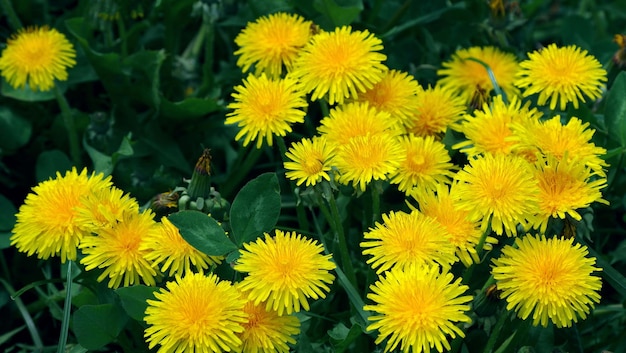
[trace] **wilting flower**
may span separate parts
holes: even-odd
[[[38,258],[47,259],[52,256],[60,256],[62,262],[68,260],[77,260],[77,248],[83,239],[91,234],[93,224],[91,219],[81,220],[78,208],[87,195],[96,194],[111,187],[110,177],[105,177],[101,174],[88,176],[87,169],[83,169],[80,175],[74,167],[71,171],[67,171],[63,177],[58,171],[55,178],[40,182],[28,195],[16,216],[17,220],[10,239],[12,245],[29,256],[36,254]]]
[[[45,27],[31,27],[20,30],[9,39],[0,59],[0,68],[1,74],[13,88],[22,88],[27,85],[34,90],[47,91],[54,87],[54,80],[66,81],[68,76],[67,69],[74,66],[76,54],[73,46],[61,32]]]
[[[159,344],[158,353],[181,352],[218,352],[235,350],[241,346],[242,342],[238,335],[244,331],[244,325],[248,320],[244,308],[246,301],[229,281],[222,281],[214,274],[208,275],[188,273],[185,277],[176,276],[176,281],[168,282],[166,286],[155,293],[155,300],[149,299],[144,319],[148,326],[143,333],[150,350]]]
[[[285,176],[292,180],[296,180],[296,185],[300,185],[306,182],[305,186],[315,185],[323,179],[329,181],[330,177],[328,173],[331,169],[330,161],[333,155],[333,149],[326,141],[325,137],[316,136],[311,139],[303,139],[299,142],[294,143],[286,153],[286,157],[290,160],[283,163],[286,170]]]
[[[238,140],[244,137],[243,145],[247,146],[251,141],[256,141],[256,148],[261,148],[263,141],[267,141],[268,145],[272,147],[274,135],[283,136],[292,131],[291,124],[304,122],[305,112],[301,109],[307,106],[297,81],[290,78],[280,79],[270,79],[264,74],[258,77],[251,75],[244,81],[244,85],[235,86],[235,93],[231,94],[235,100],[227,106],[234,111],[227,114],[225,125],[236,124],[240,129],[235,139]]]
[[[265,239],[260,238],[253,242],[244,244],[244,250],[240,250],[241,255],[234,267],[235,270],[249,273],[241,283],[241,290],[248,293],[248,299],[254,301],[255,305],[262,302],[266,303],[266,309],[277,311],[279,316],[287,313],[298,312],[302,309],[309,310],[308,298],[316,299],[325,298],[334,277],[329,271],[334,269],[335,265],[330,259],[331,255],[322,255],[323,247],[316,241],[306,238],[295,232],[283,232],[276,229],[274,238],[265,232]]]
[[[439,352],[452,349],[446,336],[453,338],[457,336],[464,337],[464,333],[455,323],[469,323],[472,319],[466,314],[470,309],[468,303],[473,299],[470,295],[462,295],[468,290],[468,286],[461,284],[461,278],[455,279],[453,275],[445,271],[441,272],[439,267],[435,265],[414,264],[405,268],[395,268],[382,275],[375,284],[370,286],[371,292],[366,297],[375,303],[364,306],[364,310],[375,312],[368,319],[374,322],[368,326],[366,330],[378,330],[379,334],[375,342],[378,345],[388,338],[383,352],[394,351],[400,343],[400,350],[404,353],[415,352],[413,353],[430,352],[433,347]]]
[[[595,267],[595,258],[587,258],[587,247],[572,243],[575,238],[565,239],[552,238],[548,239],[543,236],[526,235],[515,240],[515,246],[507,246],[502,249],[502,256],[494,261],[492,273],[497,282],[498,289],[502,291],[501,297],[507,299],[507,310],[515,310],[520,318],[524,320],[532,316],[533,325],[547,326],[549,320],[559,327],[569,327],[580,317],[584,319],[600,298],[601,279],[591,273],[601,270]]]
[[[419,88],[417,95],[416,106],[409,118],[406,124],[406,130],[418,136],[426,136],[444,134],[449,127],[455,128],[466,109],[466,104],[462,97],[458,96],[452,89],[446,89],[439,85],[425,89]]]
[[[385,55],[378,52],[383,49],[382,41],[368,31],[354,31],[347,25],[330,32],[322,32],[312,37],[310,42],[303,48],[300,56],[296,59],[291,74],[303,84],[307,93],[313,92],[311,99],[316,100],[327,96],[330,104],[343,103],[346,98],[357,98],[360,92],[364,92],[383,79],[386,67],[382,62],[386,59]]]
[[[585,96],[591,99],[599,99],[602,94],[601,86],[607,81],[607,74],[597,59],[575,45],[559,47],[555,44],[551,44],[540,50],[528,54],[529,59],[520,63],[521,70],[517,73],[516,86],[524,88],[523,97],[539,93],[537,104],[544,105],[550,99],[550,109],[555,109],[558,101],[560,110],[565,110],[567,103],[572,102],[575,109],[580,101],[585,102]]]

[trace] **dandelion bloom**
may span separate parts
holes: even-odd
[[[292,180],[296,180],[296,185],[300,185],[306,182],[306,186],[315,185],[323,179],[329,181],[330,177],[328,173],[331,169],[330,161],[333,155],[333,149],[326,141],[325,137],[316,136],[311,139],[304,138],[299,142],[294,143],[284,155],[290,160],[283,163],[286,170],[286,177]]]
[[[349,140],[348,143],[338,148],[334,159],[334,163],[340,173],[338,180],[345,185],[351,182],[354,187],[364,192],[367,185],[373,180],[385,180],[396,172],[404,157],[402,149],[395,137],[388,134],[381,134],[379,135],[370,135],[355,137]]]
[[[587,207],[594,202],[609,204],[603,198],[600,190],[606,186],[606,177],[594,177],[594,173],[579,160],[561,161],[552,156],[548,156],[539,160],[536,164],[535,176],[538,181],[539,191],[538,197],[539,203],[537,220],[535,226],[539,228],[542,233],[546,230],[548,222],[551,217],[565,219],[567,214],[579,222],[582,216],[575,210]]]
[[[465,101],[452,90],[438,85],[424,89],[420,88],[417,93],[416,107],[410,116],[406,125],[406,130],[418,136],[427,136],[441,134],[445,133],[449,126],[454,128],[462,116],[466,109]]]
[[[550,44],[545,48],[528,54],[529,59],[520,63],[520,70],[517,74],[515,85],[524,89],[523,96],[525,97],[539,93],[537,104],[544,105],[550,99],[550,109],[555,109],[558,101],[560,110],[565,110],[567,103],[572,102],[574,108],[578,108],[579,100],[585,102],[585,96],[591,99],[599,99],[602,94],[601,86],[607,81],[607,73],[597,59],[575,45],[559,47],[555,44]]]
[[[300,333],[300,321],[293,315],[278,315],[277,311],[267,309],[263,303],[256,304],[252,301],[247,301],[244,307],[244,311],[247,317],[248,321],[243,324],[244,331],[238,334],[242,342],[241,346],[234,351],[238,352],[251,353],[272,353],[276,352],[283,353],[287,353],[290,351],[289,344],[295,344],[296,340],[292,337]],[[247,295],[243,294],[246,299]]]
[[[455,206],[457,198],[456,195],[456,188],[441,184],[437,184],[435,191],[423,193],[414,197],[418,201],[420,210],[424,215],[437,221],[443,228],[447,236],[448,241],[455,247],[455,254],[465,266],[469,266],[473,263],[479,263],[479,258],[476,247],[480,242],[484,232],[480,230],[480,223],[471,220],[469,216],[470,211],[460,209]],[[484,242],[483,249],[490,250],[493,244],[497,243],[497,239],[490,236],[486,236]]]
[[[288,71],[292,66],[300,51],[310,38],[312,22],[306,21],[298,15],[283,13],[275,13],[258,19],[252,23],[248,23],[244,29],[235,37],[235,42],[240,48],[233,53],[239,56],[237,64],[245,72],[249,71],[251,66],[255,65],[255,73],[258,75],[264,72],[269,76],[277,78],[282,74],[284,66]]]
[[[45,27],[31,27],[20,30],[7,41],[7,45],[0,57],[0,73],[13,88],[24,88],[27,84],[32,90],[47,91],[53,88],[55,79],[62,81],[66,81],[68,76],[67,69],[75,65],[76,52],[73,46],[64,35],[56,30]]]
[[[566,239],[551,238],[547,240],[544,235],[538,236],[527,235],[515,240],[515,246],[504,246],[501,257],[493,261],[492,273],[497,283],[498,289],[502,291],[501,297],[507,300],[507,310],[515,310],[519,318],[526,320],[532,313],[533,325],[547,326],[549,320],[559,327],[570,327],[580,317],[584,319],[600,298],[601,279],[591,273],[601,270],[595,267],[595,258],[587,258],[588,251],[586,247],[573,243],[574,238]]]
[[[519,223],[526,228],[533,221],[537,206],[538,186],[532,172],[532,166],[524,158],[508,155],[495,155],[488,154],[470,159],[469,164],[456,174],[456,180],[460,183],[456,184],[458,198],[457,207],[469,211],[471,220],[481,220],[481,228],[484,232],[491,222],[491,229],[500,236],[505,232],[509,236],[518,234],[516,228]]]
[[[276,229],[274,238],[265,232],[265,239],[258,239],[254,242],[244,244],[244,250],[240,250],[241,255],[234,267],[235,270],[248,273],[247,277],[241,282],[241,290],[249,293],[248,299],[253,300],[255,304],[266,302],[266,309],[277,311],[279,315],[288,314],[310,309],[307,298],[325,298],[326,293],[331,289],[327,286],[333,282],[334,277],[329,271],[335,269],[335,265],[331,260],[331,255],[322,255],[323,247],[316,241],[307,238],[295,232],[283,232]]]
[[[349,140],[355,137],[388,133],[395,135],[399,135],[401,131],[398,126],[387,112],[377,110],[366,102],[357,102],[341,105],[330,110],[329,116],[322,119],[318,128],[318,132],[333,146],[338,146],[347,144]]]
[[[148,210],[141,213],[126,213],[123,219],[114,226],[101,229],[97,235],[85,237],[79,246],[85,256],[80,261],[88,272],[98,267],[104,270],[97,280],[102,281],[109,276],[108,288],[117,288],[121,285],[126,286],[137,284],[142,280],[145,284],[155,286],[156,282],[154,278],[157,274],[151,261],[147,260],[148,251],[142,247],[146,237],[156,225],[152,211]]]
[[[406,136],[399,137],[399,144],[403,149],[405,156],[391,180],[391,184],[398,184],[398,189],[407,194],[412,194],[419,193],[434,189],[438,183],[449,183],[454,175],[452,170],[454,166],[444,144],[435,140],[433,136],[419,137],[412,135]]]
[[[227,106],[234,111],[228,113],[225,121],[226,125],[237,124],[240,130],[234,139],[238,140],[244,137],[243,145],[247,146],[251,141],[256,141],[256,148],[261,148],[265,139],[270,147],[273,143],[273,135],[283,136],[292,131],[291,124],[304,122],[305,112],[301,109],[307,106],[297,82],[291,78],[279,79],[270,79],[263,73],[259,78],[250,74],[243,84],[235,87],[236,92],[231,95],[236,100]]]
[[[77,221],[84,225],[93,233],[97,233],[103,228],[114,226],[123,219],[126,213],[139,213],[139,206],[138,201],[128,194],[124,194],[124,191],[112,185],[110,188],[102,188],[94,190],[86,195],[81,199],[81,203],[77,207]]]
[[[156,267],[161,266],[160,271],[164,273],[169,269],[169,275],[173,276],[177,274],[183,276],[192,271],[191,265],[201,273],[213,265],[221,263],[223,257],[215,256],[209,256],[201,252],[189,244],[182,236],[176,226],[171,223],[167,217],[162,217],[161,222],[156,224],[146,236],[145,240],[142,241],[140,251],[146,251],[145,259],[153,263]]]
[[[396,267],[404,268],[411,264],[418,263],[437,263],[448,269],[457,260],[454,247],[447,237],[445,229],[432,218],[428,217],[417,211],[409,213],[392,211],[388,215],[383,213],[383,223],[376,222],[374,228],[370,228],[368,232],[364,233],[364,241],[359,244],[364,249],[362,254],[373,256],[366,261],[378,274]]]
[[[60,256],[61,262],[77,259],[77,248],[82,240],[90,234],[91,222],[80,221],[78,208],[84,197],[92,193],[96,193],[111,186],[110,176],[105,178],[102,173],[88,176],[87,169],[83,169],[79,175],[75,167],[71,171],[67,171],[63,177],[58,171],[55,178],[40,182],[28,195],[16,216],[17,220],[10,239],[12,245],[29,256],[36,254],[39,259],[47,259],[52,256]]]
[[[148,326],[143,333],[150,350],[159,344],[158,353],[181,352],[211,352],[232,351],[241,346],[242,342],[238,335],[244,331],[243,325],[248,321],[244,308],[246,301],[229,281],[222,281],[214,274],[208,275],[188,273],[185,277],[176,276],[176,281],[168,282],[166,286],[155,293],[155,300],[147,300],[148,306],[146,310],[144,319]]]
[[[330,32],[322,32],[313,36],[310,41],[302,50],[301,54],[295,61],[291,74],[301,82],[302,82],[307,93],[312,92],[311,100],[317,100],[327,96],[330,104],[343,103],[346,98],[357,99],[359,93],[371,88],[383,78],[387,68],[382,62],[386,60],[386,56],[378,51],[383,50],[382,41],[366,30],[362,31],[354,31],[347,25]]]
[[[515,75],[519,68],[516,57],[512,54],[503,52],[496,48],[487,46],[489,47],[472,47],[465,49],[459,49],[453,54],[451,60],[443,63],[443,68],[438,70],[437,73],[441,77],[438,82],[439,85],[452,89],[458,93],[463,98],[466,103],[470,103],[478,90],[488,93],[492,91],[494,87],[487,70],[483,65],[475,60],[479,60],[488,66],[491,70],[498,85],[509,96],[513,96],[518,94],[518,90],[514,85]]]
[[[376,283],[370,286],[371,292],[366,297],[375,303],[364,306],[364,310],[375,312],[368,319],[374,322],[368,326],[367,330],[378,330],[379,334],[375,342],[378,345],[388,338],[383,352],[394,351],[400,343],[400,350],[404,353],[430,352],[433,347],[439,352],[452,349],[445,335],[455,338],[456,336],[465,337],[464,333],[455,323],[469,323],[472,319],[466,314],[470,309],[469,303],[473,296],[463,295],[469,287],[461,284],[461,278],[455,279],[453,275],[445,271],[441,272],[437,265],[412,265],[405,268],[395,268],[381,276]]]
[[[510,154],[514,152],[514,147],[516,144],[512,137],[514,133],[511,128],[511,124],[515,122],[524,125],[529,121],[538,121],[542,114],[535,108],[529,110],[529,103],[522,107],[521,102],[517,97],[513,96],[509,104],[505,103],[501,96],[496,96],[491,105],[485,103],[482,110],[476,110],[470,115],[466,115],[460,127],[459,131],[464,133],[467,140],[453,145],[452,148],[457,149],[470,156],[475,156],[484,152],[495,154],[499,153]]]
[[[357,100],[363,102],[367,102],[378,110],[389,113],[392,119],[399,123],[403,123],[407,121],[413,113],[417,104],[417,97],[416,95],[421,88],[415,79],[407,73],[396,70],[388,70],[385,74],[381,81],[377,83],[371,88],[359,94]]]

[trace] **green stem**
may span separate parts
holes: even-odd
[[[371,191],[372,205],[372,221],[371,225],[373,226],[380,218],[380,196],[382,192],[382,188],[380,183],[376,179],[370,186]]]
[[[60,335],[59,341],[59,345],[57,347],[57,353],[61,353],[65,352],[65,348],[67,341],[69,327],[71,308],[72,292],[71,294],[72,280],[72,269],[73,261],[69,260],[67,264],[66,283],[66,293],[63,312],[63,318]]]
[[[79,167],[83,165],[82,164],[78,139],[78,133],[75,122],[74,115],[71,110],[70,106],[58,85],[55,85],[55,93],[61,112],[68,135],[69,142],[70,154],[72,160],[75,166]]]
[[[501,331],[505,324],[508,317],[508,312],[506,312],[501,314],[498,320],[494,326],[494,328],[491,333],[483,351],[483,353],[490,353],[492,352],[497,341],[499,337]]]
[[[4,286],[11,296],[12,300],[14,300],[19,311],[23,318],[25,322],[37,351],[42,351],[44,346],[35,324],[31,316],[26,307],[22,301],[19,297],[12,297],[15,292],[11,285],[0,277],[0,281]]]
[[[116,21],[117,23],[119,34],[120,42],[121,40],[120,47],[120,54],[122,58],[123,58],[127,57],[128,53],[126,39],[126,30],[124,22],[122,16],[118,16]]]
[[[1,0],[0,4],[3,10],[3,11],[6,15],[9,23],[14,32],[22,28],[23,26],[19,18],[15,12],[13,8],[12,4],[10,0]]]

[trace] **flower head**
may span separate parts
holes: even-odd
[[[321,135],[325,137],[330,144],[336,147],[347,144],[349,140],[355,137],[388,133],[395,135],[399,135],[401,131],[391,118],[389,113],[375,109],[366,102],[356,102],[342,105],[334,108],[329,112],[329,116],[322,119],[318,130]]]
[[[286,153],[286,157],[291,161],[284,162],[284,166],[287,171],[285,176],[292,180],[296,180],[298,186],[306,182],[306,186],[315,185],[323,179],[329,181],[330,177],[328,173],[331,169],[330,162],[333,155],[333,149],[326,141],[325,137],[316,136],[311,139],[303,139],[299,142],[294,143]]]
[[[417,137],[412,134],[408,136],[403,136],[399,138],[399,144],[404,151],[405,157],[399,166],[395,174],[391,179],[391,183],[398,184],[398,189],[408,194],[412,194],[424,192],[430,190],[434,190],[435,186],[440,183],[449,183],[454,175],[452,171],[453,165],[444,144],[435,140],[433,136],[421,137]]]
[[[94,190],[83,197],[81,201],[80,205],[76,206],[78,214],[76,220],[87,227],[91,233],[97,233],[103,228],[112,227],[124,219],[124,215],[128,213],[139,213],[139,206],[138,201],[128,194],[124,194],[124,191],[112,185],[110,188],[102,188]]]
[[[258,19],[252,23],[248,23],[235,39],[235,43],[240,47],[234,54],[239,56],[237,64],[244,72],[249,71],[253,64],[256,69],[255,73],[258,75],[264,72],[271,77],[279,77],[283,71],[283,67],[290,70],[301,49],[310,40],[312,21],[306,21],[298,15],[283,13],[275,13]]]
[[[443,68],[437,71],[437,74],[443,77],[437,82],[442,86],[451,88],[464,98],[466,103],[470,103],[477,91],[485,91],[488,93],[493,90],[493,86],[487,70],[478,60],[487,65],[492,71],[497,83],[508,96],[518,95],[518,91],[513,84],[515,79],[515,75],[518,70],[518,62],[513,54],[503,52],[494,47],[469,47],[471,48],[457,50],[452,56],[451,60],[443,63]]]
[[[246,314],[244,308],[246,301],[240,294],[236,287],[227,281],[220,281],[215,274],[208,275],[188,273],[185,277],[176,276],[176,281],[167,282],[167,289],[163,288],[156,292],[154,300],[147,300],[148,306],[146,310],[144,319],[148,326],[143,334],[150,349],[160,345],[157,352],[161,353],[180,352],[212,352],[231,351],[237,349],[242,343],[238,335],[244,331],[243,325],[247,322]]]
[[[337,148],[336,154],[334,159],[335,165],[340,173],[338,181],[345,184],[352,183],[355,188],[365,191],[367,185],[373,180],[384,180],[395,173],[404,157],[403,152],[395,137],[388,134],[382,134],[378,135],[370,135],[355,137],[351,139],[344,145]]]
[[[383,79],[387,67],[382,63],[387,57],[378,51],[383,50],[382,41],[368,31],[354,31],[347,25],[330,32],[322,32],[312,37],[310,42],[303,48],[300,56],[296,59],[291,74],[303,84],[307,93],[313,92],[311,99],[316,100],[327,96],[330,104],[343,103],[346,98],[357,99],[359,92],[364,92]]]
[[[276,229],[274,238],[265,232],[265,239],[258,239],[254,242],[244,244],[244,250],[240,250],[241,255],[234,267],[235,270],[248,273],[247,277],[241,282],[241,290],[249,293],[247,298],[257,304],[266,302],[266,309],[277,311],[279,316],[285,312],[289,314],[310,308],[307,298],[317,299],[324,298],[330,289],[328,285],[333,282],[334,277],[329,271],[335,269],[335,264],[330,260],[331,256],[320,254],[323,250],[321,245],[294,232],[283,232]]]
[[[508,235],[517,235],[516,226],[520,224],[526,227],[533,222],[537,206],[537,198],[538,190],[537,183],[532,173],[532,167],[524,158],[508,155],[495,155],[488,154],[470,159],[470,163],[457,173],[456,179],[459,183],[455,185],[458,199],[457,206],[461,209],[469,211],[471,220],[482,220],[481,228],[484,232],[491,221],[491,228],[499,235],[502,235],[504,230]]]
[[[517,73],[516,86],[524,88],[523,97],[539,93],[537,104],[544,105],[550,99],[550,109],[555,109],[558,101],[560,110],[565,110],[567,103],[571,102],[576,109],[579,101],[585,102],[585,96],[591,99],[598,99],[602,94],[601,87],[607,80],[607,74],[597,59],[575,45],[558,48],[556,44],[550,44],[545,48],[528,54],[529,59],[520,63],[521,70]]]
[[[1,74],[13,88],[22,88],[26,85],[35,90],[47,91],[54,87],[54,80],[66,81],[68,76],[66,68],[73,67],[76,63],[76,53],[73,46],[61,32],[47,27],[30,27],[25,29],[21,29],[8,40],[7,45],[0,58],[0,68]]]
[[[146,258],[149,252],[142,246],[147,236],[156,225],[152,211],[148,210],[141,213],[124,213],[124,219],[112,227],[102,228],[97,235],[85,237],[79,246],[85,256],[80,261],[87,271],[102,267],[104,270],[97,280],[102,281],[109,276],[108,287],[117,288],[121,285],[126,286],[138,284],[142,281],[148,285],[156,285],[154,277],[157,275],[153,263]]]
[[[259,78],[250,74],[243,84],[235,87],[236,93],[231,94],[235,100],[227,106],[234,111],[227,114],[225,125],[236,124],[241,129],[234,139],[238,140],[244,137],[243,145],[247,146],[252,140],[256,141],[256,147],[260,149],[265,139],[270,147],[273,143],[273,135],[284,136],[291,131],[291,124],[304,122],[305,112],[300,109],[308,106],[296,81],[290,78],[280,79],[270,79],[263,73]]]
[[[406,126],[407,131],[418,136],[425,136],[443,134],[450,127],[454,128],[462,116],[466,109],[466,104],[462,97],[458,96],[454,90],[438,85],[424,89],[420,88],[417,93],[416,107],[410,116]]]
[[[38,258],[47,259],[52,256],[60,256],[62,262],[77,259],[77,247],[84,237],[89,236],[91,231],[91,219],[86,222],[80,220],[78,208],[86,196],[93,193],[98,193],[104,189],[108,189],[111,185],[110,177],[105,177],[101,174],[88,176],[87,169],[83,169],[80,175],[74,167],[71,171],[67,171],[63,177],[58,171],[55,178],[41,182],[31,190],[34,192],[28,194],[24,203],[17,214],[17,221],[12,231],[11,242],[19,251],[24,252],[29,256],[36,254]]]
[[[594,173],[579,160],[575,159],[570,161],[558,160],[552,155],[541,159],[536,163],[535,177],[538,181],[539,191],[538,197],[539,203],[537,219],[535,226],[540,228],[540,232],[545,232],[550,217],[565,219],[567,214],[579,221],[583,217],[575,210],[587,207],[594,202],[609,204],[603,198],[600,190],[606,186],[606,177],[593,178]]]
[[[455,323],[469,323],[472,319],[466,314],[470,309],[468,303],[472,300],[472,296],[462,295],[468,290],[468,286],[461,284],[461,278],[454,279],[453,274],[446,272],[440,272],[439,266],[433,265],[415,264],[404,268],[395,268],[381,276],[377,282],[369,287],[371,291],[366,297],[375,303],[364,306],[364,310],[375,312],[368,319],[374,322],[368,326],[366,330],[378,330],[379,334],[375,342],[378,345],[388,338],[384,352],[394,351],[399,344],[403,353],[415,352],[413,353],[430,352],[433,347],[439,352],[451,349],[446,334],[453,338],[457,336],[464,337],[464,333]]]
[[[162,217],[161,222],[151,229],[142,243],[140,250],[148,252],[145,256],[146,260],[153,262],[155,267],[161,265],[160,271],[165,273],[169,268],[169,275],[173,276],[176,274],[183,276],[187,273],[192,272],[191,264],[200,272],[207,269],[212,265],[221,263],[223,257],[213,256],[209,256],[201,252],[192,246],[182,237],[178,228],[171,223],[167,217]]]
[[[397,267],[404,268],[411,264],[420,263],[436,263],[449,268],[457,259],[454,254],[456,249],[447,238],[445,229],[432,218],[428,217],[417,211],[409,213],[391,211],[388,215],[383,213],[383,223],[376,222],[375,227],[364,234],[364,241],[359,245],[364,249],[362,254],[373,256],[366,261],[379,274],[392,268]]]
[[[493,261],[492,273],[497,282],[498,289],[502,291],[501,297],[506,298],[508,310],[515,310],[520,318],[526,320],[532,313],[533,325],[547,326],[549,320],[559,327],[570,327],[580,316],[583,320],[600,298],[601,279],[591,273],[601,270],[595,267],[595,258],[587,258],[587,247],[572,243],[575,238],[565,239],[552,238],[548,239],[543,236],[526,235],[515,240],[515,247],[507,246],[502,249],[502,256]]]

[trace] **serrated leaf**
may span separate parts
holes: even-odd
[[[621,72],[616,78],[611,88],[607,94],[605,111],[605,119],[608,131],[611,137],[615,140],[619,142],[621,146],[626,147],[626,99],[623,98],[626,97],[626,72]]]
[[[143,322],[145,311],[148,305],[146,300],[154,298],[154,292],[159,288],[144,286],[146,285],[134,285],[134,286],[118,288],[115,291],[120,298],[122,306],[128,315],[136,321]]]
[[[190,210],[186,210],[171,214],[168,218],[179,230],[183,238],[192,246],[202,252],[210,256],[220,256],[225,255],[238,249],[238,247],[230,240],[221,226],[212,218],[202,212]]]
[[[95,350],[101,348],[115,340],[127,322],[128,318],[123,309],[119,306],[112,304],[101,304],[99,305],[86,305],[79,308],[73,315],[73,330],[80,345],[90,350]]]
[[[244,243],[249,242],[254,240],[264,232],[269,232],[275,226],[279,216],[281,207],[280,190],[277,177],[275,173],[265,173],[250,181],[242,188],[233,201],[230,212],[230,219],[232,232],[236,243],[240,246]]]

